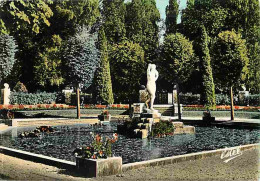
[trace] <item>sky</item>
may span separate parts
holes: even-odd
[[[161,18],[165,20],[166,14],[165,16],[165,11],[167,4],[168,6],[169,0],[156,0],[156,4],[158,9],[159,9],[161,16]],[[186,6],[186,1],[188,0],[179,0],[180,2],[179,10],[180,8],[180,10],[185,8]],[[180,22],[180,15],[178,18],[178,22]]]

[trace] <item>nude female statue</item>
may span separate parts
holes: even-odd
[[[147,74],[147,83],[146,88],[149,94],[150,94],[150,98],[146,101],[146,105],[148,109],[148,103],[150,100],[150,110],[154,110],[153,107],[154,102],[155,98],[156,88],[156,80],[157,80],[159,75],[157,70],[156,69],[156,65],[154,64],[150,64],[148,65]]]

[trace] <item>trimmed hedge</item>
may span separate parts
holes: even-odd
[[[234,95],[234,104],[236,105],[245,106],[249,105],[250,106],[260,106],[260,94],[255,94],[253,95],[245,96],[243,100],[239,100],[239,99],[238,95]],[[201,104],[200,100],[201,98],[200,94],[196,94],[186,93],[187,94],[180,93],[180,100],[181,104],[188,105],[197,105]],[[230,105],[230,98],[228,94],[216,94],[216,105]]]
[[[57,94],[58,93],[48,93],[44,92],[38,93],[30,93],[16,92],[12,92],[10,96],[10,103],[12,104],[27,105],[44,104],[49,104],[54,103],[56,102]]]
[[[180,93],[179,96],[180,96],[180,100],[181,104],[191,105],[196,104],[194,105],[200,104],[200,96],[201,98],[200,94],[185,93],[187,94]]]

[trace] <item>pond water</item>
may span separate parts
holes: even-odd
[[[212,127],[196,127],[196,134],[187,134],[170,136],[162,138],[143,139],[128,138],[122,135],[119,135],[118,141],[112,145],[114,155],[122,157],[124,163],[129,163],[171,156],[197,152],[208,150],[213,150],[228,147],[250,144],[259,142],[259,138],[260,134],[258,129],[236,129]],[[17,149],[67,160],[71,161],[75,161],[75,158],[72,154],[75,148],[88,145],[91,143],[91,136],[89,132],[100,133],[104,136],[112,137],[113,133],[116,132],[116,122],[110,122],[112,123],[100,127],[98,126],[92,126],[88,124],[82,124],[66,126],[56,126],[55,128],[57,131],[53,133],[41,133],[40,137],[32,138],[20,138],[16,136],[25,131],[32,131],[36,127],[19,128],[15,128],[0,135],[0,144],[4,146]]]

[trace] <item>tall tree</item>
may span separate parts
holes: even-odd
[[[176,84],[177,88],[177,93],[178,113],[178,118],[181,119],[180,107],[179,94],[179,84],[186,82],[189,77],[194,69],[195,68],[195,64],[194,60],[195,60],[192,43],[181,34],[179,33],[175,33],[177,34],[170,34],[166,36],[163,44],[162,47],[161,59],[159,63],[160,64],[159,69],[161,66],[162,77],[170,83],[170,85]]]
[[[94,79],[94,90],[93,94],[96,99],[96,101],[101,102],[107,104],[112,104],[114,101],[112,89],[111,77],[110,70],[110,63],[108,59],[107,41],[104,30],[103,26],[102,26],[99,31],[99,37],[98,35],[99,41],[99,48],[101,56],[100,59],[100,66],[97,68]]]
[[[202,82],[203,86],[202,100],[206,106],[210,108],[214,108],[216,104],[215,95],[215,85],[213,79],[211,63],[211,59],[208,44],[209,46],[209,37],[204,26],[202,26],[201,29],[201,51],[202,53],[200,57],[202,73],[203,83]]]
[[[85,87],[88,87],[89,85],[92,81],[94,74],[94,72],[99,62],[99,51],[96,46],[97,36],[95,35],[90,34],[88,29],[84,27],[83,28],[79,28],[78,33],[74,36],[70,38],[64,50],[63,61],[64,59],[67,75],[68,80],[76,86],[77,90],[77,115],[78,119],[80,118],[79,93],[80,95],[79,90],[80,84]]]
[[[144,51],[140,45],[132,42],[124,41],[118,44],[114,44],[110,52],[111,73],[113,86],[117,88],[114,89],[114,93],[116,101],[121,102],[130,103],[138,100],[138,93],[141,83],[141,78],[144,74],[145,70]]]
[[[175,33],[176,33],[177,29],[177,20],[179,12],[179,5],[177,1],[178,0],[169,0],[169,5],[166,6],[166,22],[165,20],[166,28],[166,34]]]
[[[103,9],[102,13],[104,17],[104,27],[105,33],[107,38],[110,43],[117,43],[121,41],[125,38],[126,33],[125,24],[125,19],[126,9],[125,5],[124,0],[112,0],[114,1],[108,0],[103,0]]]
[[[135,43],[139,43],[144,50],[145,52],[145,60],[150,62],[154,60],[156,56],[157,49],[159,44],[159,38],[158,40],[159,34],[158,35],[159,32],[158,23],[160,19],[160,14],[158,9],[157,9],[155,0],[131,0],[133,1],[127,4],[126,22],[127,38]]]
[[[217,82],[224,87],[230,87],[231,111],[231,120],[235,119],[234,118],[233,103],[233,87],[234,85],[245,81],[245,79],[248,73],[248,58],[247,54],[246,41],[241,38],[241,34],[237,34],[236,32],[232,31],[224,31],[219,34],[217,39],[213,47],[214,51],[213,58],[213,63],[214,77]]]

